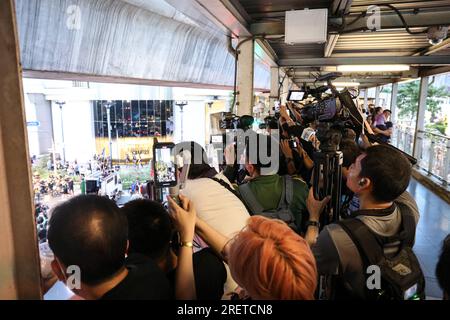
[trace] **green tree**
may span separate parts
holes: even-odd
[[[415,81],[399,86],[398,95],[398,101],[399,117],[408,119],[413,120],[416,116],[419,101],[420,81]],[[431,117],[430,122],[433,123],[437,120],[437,115],[441,110],[442,98],[448,97],[448,93],[445,87],[436,87],[432,83],[428,86],[427,107],[427,111],[431,112]]]
[[[397,104],[399,111],[399,118],[405,118],[413,121],[416,115],[418,106],[419,88],[419,81],[415,81],[404,84],[400,84],[398,92]]]

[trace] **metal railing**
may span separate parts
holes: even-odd
[[[450,137],[432,132],[419,130],[418,132],[422,138],[418,139],[416,147],[419,153],[417,165],[430,175],[441,181],[444,187],[450,186]],[[414,131],[412,127],[397,126],[394,135],[392,143],[393,145],[407,153],[412,155],[414,148]]]
[[[409,125],[402,124],[400,125],[396,125],[395,128],[392,139],[391,144],[395,146],[401,150],[409,154],[409,155],[413,155],[414,145],[414,141],[415,131],[413,126]]]
[[[448,186],[450,181],[450,137],[426,131],[418,131],[423,134],[423,136],[421,148],[420,147],[421,153],[419,159],[419,166],[427,172],[429,176],[433,176],[442,181],[444,186]]]

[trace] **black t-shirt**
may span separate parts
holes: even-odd
[[[152,260],[148,260],[141,264],[137,265],[127,265],[128,272],[129,272],[125,279],[115,287],[104,295],[100,300],[170,300],[173,296],[169,283],[164,274]]]
[[[220,300],[224,293],[224,285],[227,278],[227,273],[224,265],[221,259],[209,248],[205,248],[193,254],[193,264],[195,283],[196,288],[197,300]],[[126,265],[145,265],[152,259],[142,254],[132,254],[127,258]],[[175,286],[175,282],[176,268],[165,275],[171,287],[171,291],[174,298]]]

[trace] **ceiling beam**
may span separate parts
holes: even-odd
[[[433,54],[449,47],[450,47],[450,38],[448,38],[442,42],[441,43],[430,47],[415,54],[414,55],[414,56],[419,55],[428,55]]]
[[[404,12],[401,12],[407,24],[410,28],[421,27],[426,27],[440,25],[448,25],[450,20],[450,11],[420,11],[416,14],[412,11],[408,11]],[[381,30],[386,29],[403,29],[404,27],[402,22],[399,16],[392,12],[381,12]],[[360,19],[349,27],[343,30],[357,29],[367,27],[367,19]],[[347,20],[352,21],[352,16],[349,16]]]
[[[337,58],[318,58],[296,59],[280,59],[278,62],[279,66],[283,67],[306,66],[331,66],[344,65],[389,64],[406,64],[429,65],[450,65],[450,56],[407,56],[405,57],[393,56],[391,57],[371,57]]]
[[[197,3],[207,12],[214,17],[214,21],[229,30],[230,34],[240,38],[246,38],[251,37],[255,34],[249,29],[249,16],[241,6],[236,7],[236,1],[224,0],[196,0]],[[259,39],[255,40],[264,51],[264,60],[271,66],[278,66],[276,62],[278,59],[274,51],[266,41]]]
[[[450,20],[450,11],[430,12],[420,12],[415,15],[412,11],[402,12],[402,13],[408,26],[412,28],[426,27],[440,25],[448,25]],[[280,36],[285,34],[285,21],[267,21],[265,22],[258,22],[250,25],[250,29],[253,34],[263,34],[273,36]],[[388,13],[386,12],[381,14],[381,30],[396,29],[404,29],[403,23],[397,15],[393,13]],[[356,29],[365,28],[367,27],[367,23],[366,19],[361,19],[356,22],[342,31],[344,33]],[[329,18],[329,22],[339,23],[339,19]],[[354,14],[348,17],[349,22],[358,15]],[[332,30],[338,33],[338,30]]]
[[[342,77],[344,78],[338,78],[333,81],[338,82],[350,82],[369,83],[373,83],[388,82],[392,81],[393,82],[397,79],[401,79],[401,77],[396,77],[390,78],[392,77],[384,78],[371,78],[367,79],[367,78],[362,79],[354,78],[348,78]],[[313,78],[293,78],[294,81],[304,83],[302,82],[306,82],[309,83],[317,81]]]
[[[343,14],[347,14],[350,10],[353,0],[334,0],[332,3],[331,7],[331,11],[334,16],[340,15]],[[328,37],[324,52],[324,57],[331,57],[332,54],[337,43],[339,38],[339,34],[329,34]]]
[[[421,68],[421,70],[419,72],[419,76],[422,77],[431,76],[440,74],[450,72],[450,66],[442,66],[444,67],[426,68]]]

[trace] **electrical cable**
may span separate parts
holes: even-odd
[[[389,8],[395,12],[397,14],[401,21],[406,31],[411,35],[415,35],[422,34],[427,32],[427,30],[416,31],[412,31],[408,25],[404,17],[400,11],[397,8],[390,4],[378,4],[379,7],[383,6]],[[348,30],[342,30],[337,33],[342,34],[352,33],[360,31],[377,31],[375,30],[370,29],[367,27],[361,27],[357,28]],[[366,16],[368,14],[365,12],[361,12],[360,15],[353,20],[348,24],[344,24],[343,28],[347,27],[353,24],[358,21],[362,18]],[[345,21],[345,16],[344,18],[344,23]]]

